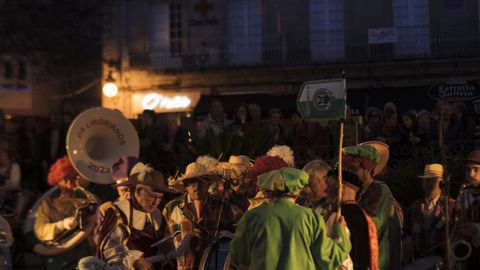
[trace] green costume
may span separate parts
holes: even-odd
[[[391,212],[393,208],[393,197],[387,185],[378,181],[375,181],[371,183],[372,184],[360,193],[359,204],[372,218],[376,226],[377,230],[379,253],[379,269],[389,269],[390,254],[389,221]]]
[[[230,253],[233,260],[240,264],[249,265],[249,269],[305,269],[333,269],[341,264],[347,257],[351,249],[351,245],[344,229],[339,225],[334,225],[334,231],[343,240],[338,244],[328,237],[325,223],[322,217],[310,209],[297,205],[288,199],[277,199],[270,203],[263,205],[245,213],[238,225],[235,236],[230,245]]]
[[[394,207],[395,200],[390,190],[386,184],[378,181],[374,181],[367,187],[364,186],[361,192],[357,195],[359,204],[372,218],[376,226],[377,232],[379,253],[378,251],[379,260],[378,265],[380,270],[385,270],[390,269],[390,231],[389,224],[392,222],[390,218],[394,212]],[[343,157],[345,164],[357,161],[366,169],[370,169],[374,170],[380,159],[378,151],[374,147],[366,145],[362,145],[358,146],[354,146],[343,148]]]
[[[351,249],[351,244],[345,230],[340,225],[336,224],[333,229],[335,238],[341,239],[338,244],[329,238],[323,218],[313,210],[295,204],[291,198],[276,198],[272,202],[260,206],[245,213],[237,226],[235,237],[230,244],[230,255],[235,262],[249,266],[249,269],[260,269],[264,270],[275,269],[333,269],[341,264],[347,257]],[[292,168],[281,168],[281,169],[265,173],[259,176],[257,184],[262,191],[281,192],[286,194],[298,191],[308,183],[308,175],[303,171]]]

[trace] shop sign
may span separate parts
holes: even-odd
[[[428,91],[429,97],[435,100],[442,100],[446,101],[455,102],[468,101],[473,100],[480,96],[480,89],[477,84],[471,83],[467,83],[463,84],[445,84],[435,85],[431,87]]]
[[[188,112],[193,110],[198,102],[200,98],[200,92],[173,92],[153,91],[155,92],[139,93],[133,93],[133,109],[134,113],[138,114],[145,110],[152,110],[156,112],[162,113],[171,112]]]

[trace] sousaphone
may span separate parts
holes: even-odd
[[[111,166],[122,156],[131,156],[138,157],[139,153],[139,141],[137,133],[134,127],[129,120],[124,117],[120,111],[103,108],[94,108],[86,111],[79,115],[72,123],[68,131],[66,141],[66,146],[68,155],[75,169],[85,178],[92,182],[100,184],[109,184],[113,183],[111,170]]]
[[[81,176],[91,182],[99,184],[113,184],[111,169],[112,165],[122,156],[133,156],[138,157],[139,151],[139,140],[135,128],[119,111],[103,108],[94,108],[81,113],[70,125],[66,138],[67,154],[73,166]],[[36,253],[46,256],[55,256],[71,250],[91,235],[95,226],[95,220],[90,213],[88,220],[83,220],[84,225],[77,227],[52,241],[39,241],[34,229],[38,209],[42,202],[58,196],[59,192],[58,187],[53,187],[42,195],[29,212],[24,225],[24,234]],[[75,191],[75,198],[84,200],[85,204],[77,209],[77,213],[91,212],[94,207],[100,202],[96,196],[82,187],[78,187]],[[80,217],[85,215],[77,215]]]

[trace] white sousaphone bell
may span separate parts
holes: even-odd
[[[69,128],[66,139],[66,145],[68,156],[72,164],[78,173],[89,181],[100,184],[113,184],[111,169],[112,165],[122,156],[133,156],[138,157],[139,153],[139,140],[135,129],[129,120],[124,117],[121,112],[115,110],[103,108],[94,108],[81,113],[72,123]],[[85,228],[78,229],[68,237],[59,242],[47,243],[40,241],[33,246],[34,253],[47,256],[55,256],[70,250],[85,240],[92,232],[95,225],[94,221],[88,223]],[[34,233],[34,226],[36,218],[36,213],[42,201],[49,199],[53,195],[58,193],[58,187],[53,187],[42,195],[29,212],[24,223],[24,234],[27,235]],[[101,202],[90,192],[80,187],[75,190],[80,193],[90,201],[97,204]]]
[[[136,130],[129,120],[124,117],[120,111],[103,108],[94,108],[86,111],[79,115],[72,123],[68,131],[66,139],[66,144],[68,156],[76,170],[85,178],[92,182],[100,184],[108,184],[113,183],[112,176],[111,167],[121,156],[133,156],[138,157],[139,153],[139,141]]]

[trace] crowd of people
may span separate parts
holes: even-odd
[[[138,132],[141,146],[141,158],[166,175],[171,175],[184,170],[187,164],[194,160],[197,156],[207,154],[224,159],[230,155],[244,155],[255,157],[265,154],[268,149],[274,145],[289,145],[295,152],[297,166],[305,165],[309,160],[319,158],[330,161],[335,157],[338,143],[338,121],[305,121],[298,112],[287,114],[276,108],[269,109],[266,116],[261,113],[267,111],[256,104],[238,103],[232,112],[225,113],[222,102],[214,99],[210,104],[208,113],[205,118],[187,118],[175,113],[161,114],[146,110],[132,121]],[[443,133],[442,139],[453,155],[459,153],[464,155],[474,148],[480,137],[480,100],[470,103],[438,103],[433,109],[408,109],[401,113],[393,102],[388,102],[382,107],[368,107],[362,115],[351,115],[349,108],[345,121],[344,146],[351,146],[363,141],[376,140],[387,143],[392,151],[391,160],[416,159],[420,165],[437,161],[436,157],[440,126]],[[75,114],[71,113],[55,114],[48,119],[28,117],[7,119],[0,109],[0,149],[3,155],[9,156],[2,163],[7,164],[11,161],[19,165],[21,174],[21,187],[36,193],[47,191],[48,187],[45,183],[49,167],[56,159],[65,155],[65,138]],[[4,164],[1,169],[6,170]]]
[[[182,126],[178,114],[158,115],[146,109],[134,123],[140,143],[140,157],[123,157],[111,167],[113,187],[93,184],[82,178],[66,156],[65,139],[72,116],[52,117],[50,125],[42,125],[27,117],[19,128],[13,120],[0,121],[0,203],[2,211],[0,244],[10,247],[10,260],[16,269],[25,268],[25,251],[42,255],[45,269],[195,269],[213,263],[218,264],[219,244],[227,248],[231,262],[236,268],[267,269],[397,269],[420,262],[420,258],[429,258],[431,263],[439,265],[449,260],[473,270],[478,262],[480,242],[480,152],[474,150],[480,135],[480,102],[473,102],[473,109],[462,103],[440,103],[430,112],[426,110],[409,110],[399,119],[396,105],[388,101],[382,110],[374,107],[367,109],[363,118],[347,115],[342,155],[343,167],[338,167],[338,122],[305,121],[295,112],[287,122],[279,109],[270,109],[267,119],[262,119],[262,108],[256,104],[238,104],[230,119],[225,116],[220,100],[212,100],[206,119],[197,122],[195,131]],[[394,162],[409,160],[424,171],[415,179],[423,194],[411,201],[399,200],[399,194],[389,187],[389,171],[397,169]],[[444,190],[444,168],[440,156],[451,159],[467,173],[451,183],[467,184],[448,197]],[[445,228],[451,229],[455,242],[467,243],[469,253],[464,260],[455,254],[446,261]],[[28,228],[24,219],[27,211],[39,197],[41,203],[33,206],[35,210]]]
[[[418,179],[425,193],[408,208],[402,209],[386,184],[378,180],[388,162],[388,145],[378,141],[370,141],[354,146],[345,147],[342,151],[342,168],[320,159],[312,160],[301,169],[295,168],[293,151],[287,146],[274,146],[264,155],[252,160],[246,156],[230,156],[227,162],[220,162],[211,156],[201,156],[187,166],[185,172],[179,176],[166,179],[162,173],[134,157],[121,157],[112,167],[113,188],[118,192],[117,200],[102,202],[89,196],[82,197],[77,194],[86,182],[75,169],[67,157],[59,158],[49,169],[48,184],[57,187],[57,194],[49,194],[34,210],[33,232],[38,242],[32,249],[46,258],[44,268],[49,269],[198,269],[222,269],[225,262],[241,269],[400,269],[425,257],[435,259],[431,267],[441,267],[446,250],[444,229],[449,226],[456,240],[468,245],[469,254],[457,254],[453,242],[452,263],[464,265],[464,269],[476,269],[480,250],[480,151],[472,151],[464,160],[467,183],[456,200],[446,197],[442,187],[444,173],[442,164],[427,164]],[[19,241],[7,222],[2,218],[2,230],[7,246]],[[63,243],[68,232],[72,235],[82,232],[86,235],[73,245]],[[221,240],[225,241],[230,260],[217,254]],[[96,201],[96,211],[86,212],[85,217],[80,219],[80,210]],[[448,205],[450,215],[450,220],[444,215]]]

